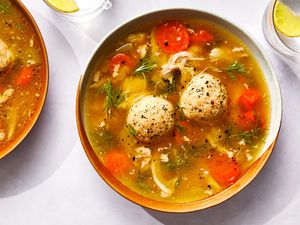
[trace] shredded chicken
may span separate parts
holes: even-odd
[[[151,160],[152,155],[151,154],[151,149],[150,149],[146,147],[142,146],[143,147],[139,147],[135,149],[136,152],[135,159],[140,161],[140,167],[141,169],[145,169],[148,164],[149,166],[149,164]]]
[[[175,54],[171,57],[166,65],[162,66],[162,74],[165,75],[176,69],[180,69],[187,64],[187,61],[192,57],[191,53],[185,51],[181,51],[181,52]]]
[[[93,82],[98,82],[100,78],[100,71],[97,71],[94,76],[93,78]]]
[[[136,150],[136,152],[139,154],[135,157],[137,158],[146,157],[150,157],[151,155],[151,149],[148,148],[143,146],[144,147],[138,147]]]
[[[0,72],[1,72],[11,63],[13,56],[12,52],[11,52],[6,44],[0,39]]]
[[[169,160],[168,154],[161,154],[161,158],[160,156],[161,162],[168,162]]]
[[[141,59],[145,57],[147,53],[148,47],[148,45],[146,44],[139,46],[137,50],[137,51],[139,54]]]
[[[116,64],[113,69],[112,77],[114,78],[118,76],[119,76],[120,66],[120,64]]]
[[[14,91],[14,89],[10,88],[6,90],[5,90],[3,94],[1,95],[0,93],[0,104],[4,103],[13,95]]]
[[[233,49],[226,47],[218,47],[213,49],[212,49],[209,55],[210,60],[213,62],[221,60],[222,61],[231,61],[235,58],[241,58],[248,57],[248,55],[249,54],[245,53],[244,48],[240,47],[234,47]]]
[[[188,77],[189,80],[193,77],[195,76],[195,72],[194,67],[188,64],[188,61],[192,61],[199,60],[201,61],[205,59],[201,57],[195,57],[190,53],[186,51],[182,51],[180,52],[175,54],[169,59],[168,63],[163,66],[162,67],[162,71],[161,71],[163,78],[169,80],[171,84],[173,80],[173,75],[171,72],[175,70],[179,70],[182,76],[182,80]]]

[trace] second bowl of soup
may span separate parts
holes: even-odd
[[[125,197],[141,205],[162,211],[183,212],[206,208],[224,201],[239,191],[253,179],[263,166],[271,153],[279,128],[281,117],[281,98],[277,80],[275,75],[260,49],[250,37],[229,22],[210,14],[193,10],[178,9],[161,11],[145,15],[127,23],[113,32],[101,43],[93,57],[79,86],[77,106],[79,132],[86,152],[94,167],[107,183]]]

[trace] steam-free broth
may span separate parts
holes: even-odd
[[[0,157],[8,151],[12,147],[22,134],[30,125],[34,116],[38,112],[43,100],[46,87],[46,83],[45,64],[41,45],[35,30],[28,18],[19,9],[14,1],[0,0],[0,26],[1,30],[0,35]]]
[[[119,181],[135,192],[148,198],[170,202],[188,202],[207,198],[220,192],[236,182],[248,169],[260,151],[268,131],[270,111],[269,93],[261,69],[247,47],[236,37],[215,24],[202,20],[188,20],[184,21],[163,21],[142,27],[139,32],[129,33],[127,37],[119,41],[112,52],[100,60],[96,71],[91,75],[85,95],[84,108],[84,121],[89,141],[103,164]]]

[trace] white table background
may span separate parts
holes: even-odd
[[[40,0],[23,0],[35,18],[43,34],[48,51],[50,66],[50,83],[47,101],[40,118],[30,134],[15,151],[0,161],[0,225],[96,225],[100,224],[119,225],[163,224],[172,225],[192,224],[219,225],[271,225],[275,224],[292,225],[300,223],[300,122],[300,82],[296,75],[300,69],[295,65],[282,61],[268,45],[263,36],[261,25],[262,15],[269,0],[228,0],[224,1],[216,0],[112,0],[113,5],[111,9],[104,12],[88,23],[75,24],[55,14]],[[97,44],[109,31],[128,19],[149,11],[170,7],[184,7],[208,10],[230,19],[251,33],[265,48],[276,70],[281,86],[284,105],[284,112],[281,132],[275,150],[266,166],[255,180],[239,194],[221,205],[199,212],[184,214],[172,214],[162,213],[143,208],[128,201],[109,188],[93,169],[84,152],[77,134],[75,119],[75,103],[76,87],[80,76],[90,56]]]

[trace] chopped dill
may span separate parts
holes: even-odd
[[[92,135],[93,140],[94,139],[93,143],[94,143],[95,150],[99,153],[107,150],[114,146],[115,142],[115,138],[113,134],[108,130],[103,128],[99,128],[101,129],[97,129]]]
[[[129,132],[132,136],[136,136],[137,134],[136,130],[134,130],[136,129],[131,126],[127,124],[126,127],[127,127]]]
[[[162,164],[166,166],[169,169],[174,170],[172,169],[177,169],[184,165],[188,163],[190,157],[189,156],[188,152],[187,151],[183,151],[177,154],[176,155],[173,160],[169,160],[168,162],[162,162]]]
[[[235,80],[236,78],[236,74],[234,73],[237,73],[244,74],[244,75],[248,73],[248,71],[245,65],[245,64],[242,63],[236,60],[225,69],[225,73],[232,79]]]
[[[104,94],[105,94],[105,105],[104,110],[106,110],[109,117],[113,117],[112,110],[118,108],[119,105],[123,102],[125,98],[125,94],[124,93],[123,94],[121,89],[114,89],[114,88],[111,81],[109,81],[105,83],[99,88],[97,95],[101,93]]]
[[[149,186],[146,182],[146,178],[142,173],[141,175],[140,169],[138,172],[137,181],[136,181],[138,186],[145,191],[148,192],[150,191],[150,187]]]
[[[256,141],[261,137],[266,135],[267,130],[260,127],[256,127],[252,129],[253,130],[239,132],[238,135],[239,137],[245,141],[245,143],[251,146],[254,146]]]
[[[154,63],[148,58],[143,58],[140,62],[139,66],[138,66],[134,72],[134,75],[144,75],[146,73],[153,71],[157,66],[158,65]]]
[[[165,84],[162,89],[161,92],[164,93],[172,93],[176,92],[177,88],[177,83],[175,79],[171,79],[173,80],[171,81],[167,79],[163,79],[164,84]]]
[[[231,124],[228,127],[225,131],[225,138],[226,136],[225,142],[230,140],[239,141],[243,140],[244,141],[246,145],[253,146],[263,137],[267,134],[267,129],[262,128],[261,126],[261,122],[259,121],[258,121],[254,128],[250,130],[245,131],[238,128]]]
[[[179,113],[178,117],[179,115],[179,120],[185,120],[186,118],[186,117],[183,111],[183,107],[181,107],[178,103],[176,106],[177,112]]]
[[[12,7],[11,3],[0,3],[0,12],[4,13],[5,14],[10,13],[10,11]]]
[[[177,123],[176,125],[175,123],[175,126],[178,131],[181,135],[185,132],[185,127]]]
[[[180,175],[176,181],[175,186],[176,187],[180,186],[180,185],[182,181],[182,175]]]

